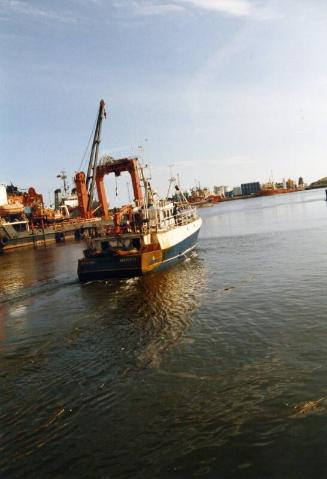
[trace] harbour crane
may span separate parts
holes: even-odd
[[[99,151],[99,147],[101,140],[101,131],[103,119],[106,118],[105,102],[102,99],[100,102],[96,124],[90,156],[86,178],[84,172],[77,172],[74,179],[76,187],[80,212],[80,215],[85,218],[91,218],[93,215],[92,207],[93,208],[95,184],[96,184],[96,170],[98,163]]]
[[[90,158],[86,177],[83,171],[75,173],[75,182],[78,199],[80,214],[83,218],[93,218],[95,211],[93,208],[94,194],[96,188],[100,207],[103,217],[109,218],[109,205],[104,185],[104,176],[111,173],[118,177],[121,173],[126,171],[130,174],[132,182],[135,205],[142,206],[144,201],[140,178],[138,158],[126,158],[114,159],[110,157],[98,164],[99,146],[101,139],[101,128],[103,120],[106,116],[104,100],[101,99],[97,120]]]

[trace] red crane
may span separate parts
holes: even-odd
[[[87,175],[83,172],[77,172],[75,176],[75,181],[79,204],[80,214],[83,218],[90,218],[94,216],[93,204],[94,198],[94,189],[96,184],[97,193],[101,210],[102,216],[108,219],[109,215],[109,205],[104,185],[104,176],[113,172],[117,178],[124,171],[129,172],[132,182],[135,202],[137,206],[143,206],[143,193],[141,187],[138,162],[138,158],[109,159],[105,162],[98,164],[99,145],[101,141],[101,131],[102,121],[106,116],[105,107],[105,103],[102,99],[100,103],[95,132],[91,152]]]

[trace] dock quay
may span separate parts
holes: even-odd
[[[43,225],[34,226],[25,220],[10,222],[4,221],[0,222],[0,253],[22,247],[37,247],[48,243],[55,242],[60,243],[71,239],[80,240],[92,235],[97,227],[113,224],[110,219],[92,218],[90,219],[83,219],[69,220],[65,222]]]

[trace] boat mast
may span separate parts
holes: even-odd
[[[140,169],[142,181],[144,189],[144,213],[145,219],[148,219],[148,196],[148,183],[145,177],[144,172],[144,167],[140,165],[139,167]]]
[[[176,182],[176,178],[173,175],[172,169],[174,166],[174,164],[170,164],[172,165],[168,165],[170,174],[169,180],[169,184],[167,194],[167,199],[169,198],[170,190],[172,184]]]
[[[64,194],[66,197],[68,192],[69,191],[69,187],[66,181],[67,180],[67,176],[65,171],[63,169],[57,176],[57,178],[59,178],[63,180]]]

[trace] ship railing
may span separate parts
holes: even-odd
[[[167,230],[175,228],[177,226],[181,226],[186,225],[192,222],[197,218],[196,209],[194,208],[186,208],[180,211],[179,211],[174,215],[168,217],[162,220],[158,223],[158,229],[165,229]]]
[[[96,226],[94,236],[109,236],[129,233],[140,234],[144,235],[154,231],[163,230],[169,230],[174,228],[177,226],[181,226],[186,225],[192,222],[198,217],[195,208],[186,208],[179,211],[174,215],[165,218],[161,220],[157,219],[151,221],[136,223],[132,222],[127,224],[120,224],[118,230],[113,224],[107,225]]]
[[[150,226],[147,224],[143,224],[139,226],[136,226],[132,224],[121,224],[118,228],[113,225],[104,225],[95,227],[93,232],[91,232],[91,236],[96,237],[101,237],[116,236],[122,234],[126,234],[130,233],[137,234],[146,234],[150,232]]]

